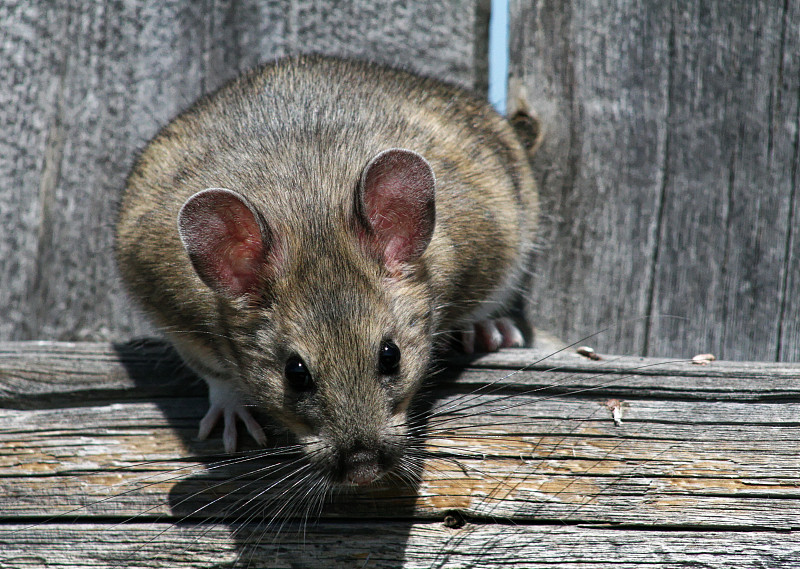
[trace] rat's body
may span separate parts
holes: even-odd
[[[426,374],[437,335],[465,329],[498,313],[519,280],[537,219],[537,197],[525,150],[508,122],[482,101],[455,88],[378,66],[319,57],[301,57],[277,62],[244,75],[176,118],[147,146],[130,175],[117,226],[117,258],[126,286],[167,334],[187,363],[210,384],[212,408],[200,428],[205,436],[223,411],[226,415],[226,448],[235,444],[234,411],[244,418],[256,439],[263,435],[242,405],[254,404],[282,420],[305,444],[310,458],[330,482],[369,483],[397,464],[403,454],[407,405]],[[490,349],[520,342],[519,333],[501,321],[502,340],[487,338]]]

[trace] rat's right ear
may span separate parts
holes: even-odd
[[[212,290],[229,297],[237,297],[256,294],[264,276],[269,272],[269,254],[272,241],[269,228],[244,197],[230,190],[219,188],[211,188],[196,193],[185,202],[178,215],[178,229],[181,240],[198,275]]]

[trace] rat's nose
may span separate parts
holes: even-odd
[[[345,454],[343,462],[343,467],[344,481],[348,484],[360,486],[364,486],[373,483],[383,474],[384,470],[380,463],[379,452],[365,449],[363,447],[358,450]]]

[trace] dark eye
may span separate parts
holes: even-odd
[[[401,357],[400,350],[391,340],[387,340],[382,343],[379,353],[379,370],[382,375],[395,375],[399,370],[399,366]]]
[[[294,390],[298,392],[307,392],[312,391],[315,387],[313,379],[307,367],[301,358],[294,356],[287,360],[285,368],[285,376],[289,386]]]

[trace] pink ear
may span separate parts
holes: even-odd
[[[198,275],[213,291],[233,297],[256,293],[261,280],[268,266],[267,259],[270,243],[269,230],[245,199],[234,191],[218,188],[212,188],[196,193],[185,202],[178,215],[178,227],[181,240]]]
[[[413,151],[395,148],[381,152],[368,163],[363,172],[360,186],[363,216],[368,227],[364,239],[370,249],[381,257],[388,267],[415,260],[421,256],[430,242],[435,226],[435,178],[429,163],[420,155]]]

